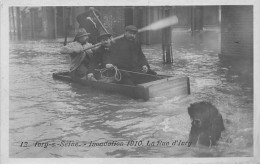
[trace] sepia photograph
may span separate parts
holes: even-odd
[[[128,159],[130,163],[135,163],[132,159],[142,160],[149,158],[146,162],[167,158],[171,164],[175,158],[184,158],[179,163],[188,163],[205,158],[226,158],[226,161],[215,161],[218,162],[237,163],[245,158],[243,162],[256,163],[257,144],[260,135],[255,129],[259,124],[256,115],[256,96],[257,68],[255,50],[257,39],[255,25],[257,6],[254,1],[244,4],[208,4],[197,2],[185,4],[148,1],[138,4],[127,2],[99,3],[83,1],[64,3],[59,2],[47,4],[25,2],[16,4],[9,2],[5,1],[1,7],[1,51],[1,73],[1,150],[2,154],[1,161],[11,163],[18,159],[18,162],[28,158],[49,160],[64,159],[69,162],[74,158],[87,160],[94,158],[111,159],[119,162],[124,159]]]

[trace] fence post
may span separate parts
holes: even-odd
[[[31,35],[33,40],[35,37],[35,25],[34,20],[35,22],[34,9],[32,8],[30,9],[31,23]]]
[[[54,39],[58,38],[57,37],[57,10],[55,6],[54,8]]]
[[[164,64],[168,64],[173,63],[172,45],[172,31],[171,27],[167,27],[162,30],[162,42],[163,58],[163,62]],[[170,16],[170,9],[171,8],[167,7],[163,9],[163,15],[165,18]]]

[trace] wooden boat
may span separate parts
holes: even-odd
[[[135,77],[138,81],[138,84],[136,86],[120,84],[116,83],[110,83],[99,81],[100,80],[94,81],[86,80],[78,78],[74,78],[70,77],[69,72],[62,72],[58,73],[53,73],[53,77],[54,79],[77,83],[85,85],[94,87],[96,89],[122,94],[134,98],[139,99],[143,99],[146,101],[153,97],[164,96],[168,96],[172,97],[176,96],[189,95],[190,93],[190,82],[188,77],[178,77],[166,75],[151,75],[139,73],[134,73]]]

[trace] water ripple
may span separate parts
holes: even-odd
[[[174,43],[174,64],[162,65],[161,45],[142,46],[152,68],[161,72],[172,75],[182,75],[190,77],[192,94],[188,97],[156,97],[146,102],[115,94],[110,94],[77,84],[53,80],[51,76],[53,72],[68,70],[69,56],[59,54],[58,49],[62,45],[54,41],[42,41],[15,43],[10,43],[10,157],[53,157],[57,158],[64,157],[194,157],[253,156],[253,94],[252,73],[248,71],[237,73],[229,66],[223,66],[219,61],[217,48],[208,48],[204,44],[196,43]],[[161,141],[187,140],[190,128],[190,119],[187,113],[188,104],[201,100],[211,101],[222,114],[225,122],[226,130],[223,134],[218,146],[211,148],[165,147],[99,147],[73,148],[61,147],[48,149],[31,147],[27,148],[19,147],[22,141],[35,142],[71,141],[86,142],[103,142],[108,140],[123,141],[135,140],[144,142],[163,140]],[[243,80],[245,76],[249,79]]]

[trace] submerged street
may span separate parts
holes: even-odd
[[[61,55],[58,51],[62,45],[62,41],[36,41],[14,42],[10,43],[10,64],[9,68],[10,92],[10,137],[10,157],[42,158],[59,157],[63,158],[70,157],[91,157],[95,158],[102,157],[142,157],[146,158],[173,157],[230,157],[253,156],[253,74],[249,67],[236,64],[236,66],[225,65],[220,62],[218,57],[219,49],[219,32],[205,33],[192,39],[188,33],[180,35],[173,32],[173,50],[174,60],[173,64],[166,65],[162,64],[162,52],[161,45],[143,45],[143,50],[152,68],[157,72],[171,75],[190,76],[191,95],[183,97],[157,97],[145,102],[120,95],[107,93],[77,84],[54,80],[51,73],[68,70],[69,64],[69,56]],[[190,147],[187,142],[191,125],[191,121],[188,114],[187,109],[190,104],[199,101],[209,101],[217,107],[224,120],[225,130],[217,146],[211,148],[197,147]],[[98,146],[88,147],[89,143],[103,143],[107,141],[118,142],[119,146]],[[45,148],[43,143],[54,143],[60,143],[55,147],[49,146]],[[78,143],[87,143],[86,147],[74,147]],[[28,147],[21,147],[22,142],[28,142]],[[167,142],[171,143],[176,142],[176,146],[167,146]],[[154,145],[147,146],[148,140],[150,144],[154,141]],[[121,141],[124,145],[120,146]]]

